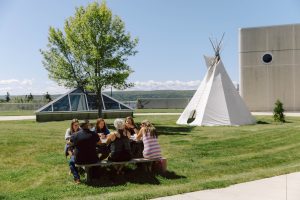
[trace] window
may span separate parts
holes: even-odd
[[[263,55],[262,60],[263,62],[267,64],[271,62],[272,60],[272,55],[269,53],[267,53]]]
[[[84,94],[80,94],[76,95],[74,94],[70,94],[70,98],[72,111],[80,111],[87,110],[87,107],[85,98]]]
[[[105,109],[107,110],[112,109],[120,109],[119,104],[119,103],[111,99],[104,95],[103,96],[103,100],[105,105]]]
[[[93,95],[89,94],[88,96],[87,94],[88,107],[89,105],[89,110],[98,110],[97,103],[97,99],[96,95]]]
[[[65,96],[64,97],[53,104],[53,111],[70,111],[70,108],[68,96],[67,95]]]

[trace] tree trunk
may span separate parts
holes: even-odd
[[[97,94],[97,102],[98,106],[97,104],[98,108],[98,117],[101,118],[102,118],[102,112],[103,106],[102,97],[102,93],[101,89],[99,89],[96,94]]]

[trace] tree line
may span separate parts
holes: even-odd
[[[39,102],[48,102],[52,101],[52,96],[47,92],[39,99],[35,99],[34,95],[31,93],[27,94],[29,95],[21,96],[17,96],[11,97],[10,93],[8,92],[7,92],[4,98],[5,99],[0,99],[0,103],[32,103],[36,101]]]

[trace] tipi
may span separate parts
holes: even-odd
[[[254,124],[255,120],[252,116],[233,84],[225,69],[220,56],[220,47],[222,41],[213,43],[210,39],[215,52],[215,57],[204,57],[208,69],[204,78],[196,92],[183,112],[177,121],[177,124],[185,124],[197,126],[208,126],[231,125],[235,126],[238,125]]]

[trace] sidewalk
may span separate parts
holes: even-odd
[[[300,200],[300,172],[296,172],[298,173],[293,173],[259,180],[233,185],[226,188],[209,190],[204,190],[202,191],[187,193],[173,196],[158,198],[154,200]]]
[[[34,119],[35,121],[36,117],[37,116],[33,115],[31,116],[0,116],[0,121],[5,121],[20,120],[30,120]]]

